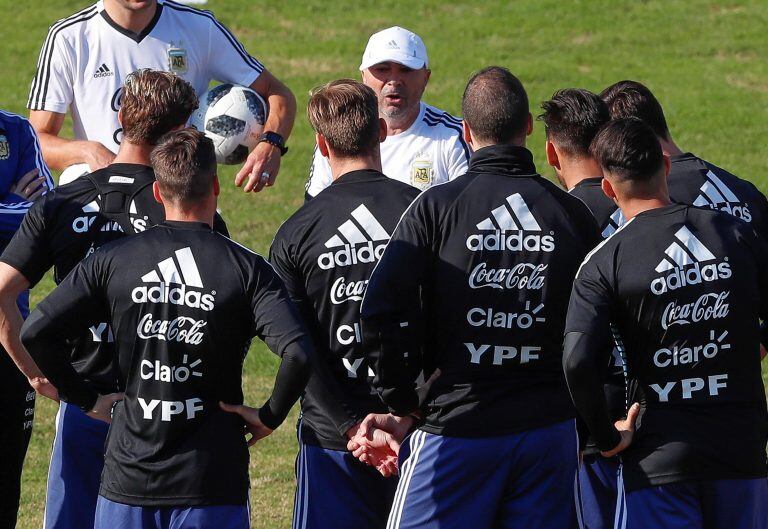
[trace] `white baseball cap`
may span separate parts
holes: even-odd
[[[360,66],[361,71],[383,62],[396,62],[413,69],[420,69],[428,66],[428,60],[426,48],[422,39],[417,34],[398,26],[394,26],[375,33],[370,37],[364,52]]]

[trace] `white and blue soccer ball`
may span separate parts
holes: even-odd
[[[215,147],[217,162],[221,164],[234,165],[244,162],[249,153],[258,142],[258,138],[263,131],[268,112],[268,105],[256,92],[246,87],[230,84],[222,84],[212,88],[200,97],[200,106],[191,116],[189,123],[198,130],[203,131],[213,142]]]

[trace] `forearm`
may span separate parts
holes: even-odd
[[[268,97],[269,110],[269,114],[264,126],[264,131],[275,131],[287,140],[291,133],[296,115],[297,109],[296,99],[290,89],[278,80],[273,78],[270,84],[270,93]]]
[[[98,397],[98,393],[87,385],[83,377],[76,372],[69,362],[69,351],[67,345],[70,332],[52,324],[43,312],[39,308],[31,314],[22,327],[21,332],[21,342],[29,353],[42,372],[59,391],[60,397],[65,401],[85,409],[92,408]]]
[[[42,378],[43,374],[29,353],[21,342],[20,335],[23,323],[22,317],[16,302],[16,295],[3,293],[0,296],[0,343],[18,368],[28,379]]]
[[[603,451],[608,451],[616,447],[621,442],[621,436],[611,419],[605,396],[603,375],[605,360],[597,351],[610,351],[610,347],[604,340],[589,334],[570,332],[565,335],[564,346],[563,363],[566,380],[574,403],[581,417],[586,424],[599,449]]]
[[[74,164],[83,163],[87,163],[87,155],[91,142],[87,141],[66,139],[54,134],[46,132],[38,131],[38,138],[40,142],[44,159],[50,169],[62,170]]]
[[[306,336],[287,345],[281,357],[281,362],[271,396],[260,409],[259,418],[264,425],[273,430],[277,428],[285,419],[293,406],[304,392],[312,372],[310,360],[314,353],[314,349],[310,340]]]

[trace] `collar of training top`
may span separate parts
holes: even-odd
[[[473,172],[496,173],[505,173],[511,176],[535,175],[538,174],[535,166],[533,162],[533,156],[531,152],[524,147],[508,145],[492,145],[478,150],[471,155],[468,171]]]
[[[191,221],[179,221],[165,220],[162,225],[173,228],[191,230],[201,230],[210,231],[212,230],[211,226],[207,223],[203,222]]]
[[[349,183],[367,181],[376,179],[387,178],[384,174],[377,170],[373,169],[363,169],[361,170],[355,170],[343,174],[332,182],[332,185],[343,183]]]
[[[693,154],[689,152],[679,154],[675,155],[670,155],[669,157],[671,162],[681,161],[683,160],[692,159],[696,159],[697,157]]]
[[[576,184],[575,184],[574,188],[590,185],[601,185],[603,177],[599,176],[597,177],[588,177],[583,179]]]

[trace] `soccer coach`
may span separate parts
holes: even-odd
[[[361,311],[364,344],[375,374],[374,385],[394,415],[406,416],[418,412],[419,402],[412,373],[417,372],[420,347],[441,373],[432,384],[422,411],[426,423],[410,436],[400,451],[400,479],[389,521],[389,528],[498,527],[565,529],[576,524],[574,489],[578,447],[574,410],[567,391],[562,369],[562,332],[568,302],[562,294],[570,288],[580,262],[600,238],[595,221],[585,204],[537,174],[532,155],[524,146],[533,126],[526,92],[519,80],[505,68],[489,67],[472,76],[463,95],[464,136],[475,149],[466,175],[423,192],[404,214],[370,280]],[[413,297],[422,293],[423,340],[412,329]]]
[[[30,110],[30,120],[39,135],[44,157],[52,169],[63,169],[74,164],[87,163],[92,171],[108,165],[114,157],[122,138],[122,129],[117,119],[122,97],[122,86],[126,76],[140,68],[169,71],[188,81],[199,96],[205,92],[212,80],[248,86],[264,97],[270,109],[260,142],[251,153],[236,178],[235,183],[246,191],[257,191],[275,182],[286,141],[292,129],[296,111],[295,99],[290,90],[245,50],[230,31],[210,13],[169,0],[103,0],[53,24],[41,50],[27,105]],[[74,140],[58,137],[68,109],[73,120]]]
[[[111,422],[95,524],[96,529],[153,529],[157,527],[241,529],[249,526],[248,491],[248,445],[273,432],[284,420],[309,379],[314,348],[280,278],[263,258],[212,229],[219,189],[213,143],[202,133],[188,129],[169,134],[151,154],[158,182],[153,184],[155,198],[165,206],[167,221],[140,234],[100,248],[82,262],[33,312],[22,332],[22,339],[43,371],[71,404],[91,410],[90,416]],[[118,377],[125,386],[124,398],[110,411],[115,396],[101,395],[70,367],[65,342],[106,315],[115,335]],[[253,337],[260,337],[281,359],[273,393],[260,409],[243,406],[242,376],[243,362]],[[244,437],[244,426],[251,436],[248,444]]]

